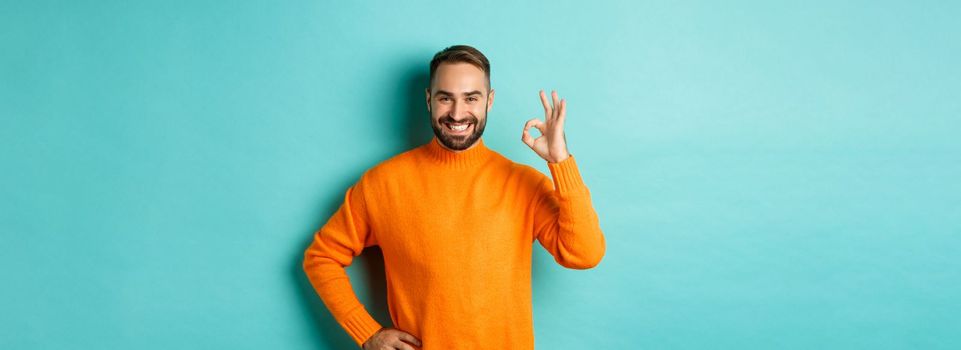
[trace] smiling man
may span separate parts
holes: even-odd
[[[304,256],[304,270],[322,300],[345,331],[364,349],[534,349],[531,289],[531,265],[533,242],[537,241],[564,267],[586,270],[599,264],[607,246],[588,192],[567,146],[563,131],[567,103],[553,92],[550,101],[542,90],[539,97],[546,113],[544,119],[530,119],[523,127],[521,141],[547,162],[551,178],[527,165],[515,163],[485,146],[482,137],[495,94],[490,84],[490,65],[485,55],[471,46],[457,45],[438,52],[430,63],[430,79],[426,94],[426,103],[435,136],[430,142],[390,158],[365,172],[346,192],[343,204],[315,235]],[[352,290],[345,268],[364,248],[379,245],[384,254],[389,312],[394,327],[384,327],[371,317]],[[538,138],[530,134],[531,127],[540,130]]]
[[[494,93],[489,87],[489,79],[484,71],[478,72],[481,68],[468,63],[458,62],[450,63],[435,59],[431,66],[432,78],[435,74],[441,81],[426,90],[428,112],[431,111],[431,125],[435,135],[443,146],[453,151],[462,151],[476,144],[483,133],[486,123],[487,114],[493,103]]]

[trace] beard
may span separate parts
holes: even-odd
[[[482,135],[486,126],[486,114],[484,119],[480,120],[472,116],[462,120],[473,124],[471,127],[473,131],[467,135],[454,135],[448,134],[448,130],[443,123],[451,123],[456,120],[448,116],[439,118],[435,123],[431,117],[431,124],[434,134],[443,145],[452,150],[459,151],[465,150],[473,145]]]

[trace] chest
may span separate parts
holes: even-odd
[[[428,261],[437,266],[446,264],[462,266],[487,265],[493,260],[515,257],[530,249],[532,232],[529,226],[526,200],[510,193],[506,186],[488,181],[433,183],[429,181],[416,181],[391,184],[389,189],[393,194],[388,201],[381,202],[376,210],[379,214],[372,227],[386,258],[398,259],[414,265]]]

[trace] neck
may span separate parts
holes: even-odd
[[[425,146],[425,151],[429,157],[438,163],[456,168],[468,168],[482,164],[494,153],[485,146],[482,138],[479,139],[467,149],[459,151],[452,150],[443,145],[436,136]]]

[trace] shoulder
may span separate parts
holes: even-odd
[[[539,183],[549,179],[546,175],[539,170],[530,165],[519,163],[512,163],[512,173],[516,174],[522,181],[534,183]]]
[[[361,180],[367,182],[382,182],[391,178],[394,178],[401,174],[408,173],[416,168],[417,158],[415,155],[419,148],[417,147],[397,154],[376,164],[362,174]]]
[[[498,161],[507,171],[510,182],[518,183],[523,188],[527,188],[531,189],[542,188],[552,189],[552,182],[551,178],[531,165],[515,162],[497,153]]]

